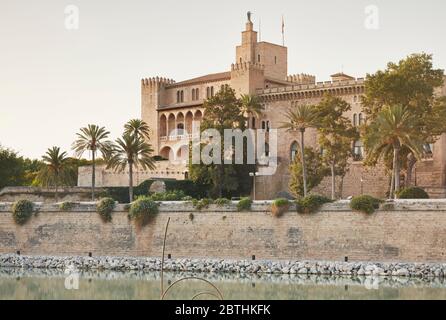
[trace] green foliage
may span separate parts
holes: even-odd
[[[192,221],[194,220],[194,215],[195,214],[191,213],[189,215],[189,220]]]
[[[317,212],[320,208],[322,206],[327,203],[331,203],[333,201],[332,200],[326,197],[318,195],[310,195],[306,197],[296,200],[296,204],[297,212],[300,213],[313,213]]]
[[[112,218],[112,213],[116,206],[115,200],[111,198],[102,198],[97,204],[96,209],[99,214],[104,222],[111,222]]]
[[[223,144],[207,145],[203,143],[199,148],[209,148],[209,154],[215,154],[218,150],[221,164],[214,164],[206,165],[202,163],[198,164],[193,164],[191,160],[189,169],[190,177],[196,184],[207,185],[210,191],[208,196],[215,197],[227,197],[238,196],[241,194],[249,194],[252,182],[252,178],[249,177],[249,172],[254,172],[256,166],[246,164],[247,149],[245,142],[243,148],[244,160],[244,164],[228,164],[224,164],[225,160],[224,158],[225,154]],[[236,130],[236,129],[245,130],[248,119],[248,111],[254,113],[261,112],[261,107],[256,98],[246,96],[242,99],[238,99],[234,90],[228,86],[224,86],[216,95],[205,101],[204,105],[206,117],[205,116],[200,127],[202,131],[209,129],[217,130],[222,138],[225,129]]]
[[[32,216],[34,211],[34,205],[31,201],[25,200],[19,200],[13,204],[12,209],[13,218],[16,224],[20,225],[24,225]]]
[[[383,201],[374,197],[366,195],[365,195],[355,197],[351,200],[350,205],[351,209],[357,211],[365,213],[370,214],[374,213],[378,208],[379,210],[380,205]]]
[[[182,198],[181,201],[190,202],[191,202],[195,199],[194,198],[190,196],[186,196]]]
[[[144,226],[149,222],[151,217],[157,214],[159,210],[158,208],[158,204],[154,201],[148,197],[141,197],[132,203],[129,211],[129,215],[130,219],[134,220],[139,226]]]
[[[249,211],[251,208],[253,201],[248,197],[243,197],[237,204],[237,210],[240,211]]]
[[[76,203],[70,202],[64,202],[59,205],[59,209],[62,211],[70,211],[74,208],[75,204]]]
[[[214,204],[216,204],[218,206],[223,206],[228,205],[232,202],[229,199],[225,198],[219,198],[215,200],[214,199]]]
[[[426,191],[421,188],[417,187],[411,187],[403,189],[397,194],[399,199],[429,199],[429,196]]]
[[[154,193],[148,197],[154,201],[183,201],[182,199],[186,197],[185,193],[181,190],[172,190],[174,191],[169,191],[162,193]]]
[[[290,201],[288,199],[282,198],[278,198],[280,199],[275,199],[272,204],[277,207],[281,207],[288,206],[290,205]]]
[[[213,200],[211,199],[206,198],[199,200],[195,199],[192,201],[193,205],[194,206],[196,210],[200,211],[200,210],[208,208],[210,204],[213,204]]]
[[[329,168],[326,167],[322,161],[320,153],[311,148],[305,148],[305,157],[307,177],[307,190],[310,191],[321,183],[323,179],[329,172]],[[303,175],[302,165],[300,153],[296,155],[295,161],[290,165],[290,184],[289,184],[291,193],[296,197],[300,197],[304,196]]]

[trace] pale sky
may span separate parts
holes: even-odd
[[[388,61],[397,61],[411,53],[425,52],[434,54],[435,67],[446,69],[446,42],[443,37],[446,27],[446,1],[442,0],[338,0],[212,1],[208,0],[172,1],[131,0],[123,1],[83,0],[27,0],[0,0],[0,144],[14,149],[24,156],[39,158],[50,147],[56,145],[71,153],[70,146],[80,127],[92,123],[106,126],[114,138],[121,134],[123,123],[140,115],[140,79],[144,77],[163,76],[179,81],[210,73],[228,71],[235,58],[235,47],[240,41],[248,10],[252,11],[255,29],[261,20],[262,41],[281,43],[281,18],[284,14],[286,44],[289,49],[289,74],[306,73],[316,75],[318,81],[328,81],[330,75],[341,70],[357,78],[384,68]],[[68,4],[79,7],[79,29],[67,30],[65,26],[66,15],[64,11]],[[379,10],[379,28],[374,30],[367,29],[364,23],[367,17],[365,7],[375,5]]]

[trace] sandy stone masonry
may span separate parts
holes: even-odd
[[[24,255],[77,256],[109,256],[158,257],[162,248],[162,238],[167,218],[171,218],[169,233],[167,240],[167,254],[171,254],[173,258],[204,258],[250,260],[253,255],[258,259],[302,261],[306,260],[327,261],[351,261],[445,263],[446,259],[446,200],[405,201],[387,202],[381,210],[371,215],[350,211],[347,201],[325,205],[318,214],[306,215],[296,213],[293,208],[281,218],[273,218],[270,213],[270,202],[256,202],[251,212],[237,212],[234,204],[224,207],[212,206],[197,212],[190,203],[168,202],[160,204],[160,212],[145,228],[139,229],[129,220],[126,205],[118,205],[113,215],[112,223],[103,223],[96,212],[94,203],[79,203],[71,212],[60,212],[57,204],[36,204],[39,213],[23,226],[14,224],[10,211],[12,203],[0,203],[0,254],[10,254],[19,251]]]

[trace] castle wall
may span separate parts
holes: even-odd
[[[325,205],[319,213],[309,215],[296,213],[291,210],[280,218],[272,218],[269,204],[255,204],[251,212],[234,212],[235,206],[220,208],[213,206],[198,213],[190,206],[178,203],[164,203],[157,214],[146,227],[138,228],[129,220],[122,204],[117,206],[111,223],[104,223],[96,212],[94,205],[79,204],[72,212],[60,212],[57,205],[47,205],[23,227],[14,224],[9,204],[0,204],[0,254],[20,252],[24,255],[85,256],[90,252],[95,256],[137,256],[160,257],[162,252],[163,235],[167,219],[171,218],[167,239],[166,254],[171,254],[173,258],[210,258],[251,259],[252,254],[258,259],[344,261],[345,256],[351,261],[398,262],[445,262],[446,205],[445,201],[431,201],[399,201],[382,211],[369,215],[350,211],[347,202]],[[189,219],[192,212],[195,219]]]

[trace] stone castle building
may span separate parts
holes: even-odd
[[[227,71],[178,82],[168,79],[158,77],[141,80],[141,117],[154,130],[151,142],[157,154],[166,159],[180,161],[160,161],[156,170],[149,172],[139,172],[135,180],[140,182],[148,178],[164,178],[185,179],[188,175],[186,162],[188,146],[194,126],[205,116],[203,104],[206,99],[213,96],[222,86],[228,85],[234,89],[238,95],[244,94],[257,95],[266,108],[260,117],[250,116],[249,127],[260,129],[277,129],[286,121],[284,114],[292,106],[304,104],[317,104],[327,92],[342,98],[353,107],[347,115],[355,126],[361,125],[365,119],[361,109],[361,96],[364,92],[364,79],[352,77],[341,72],[331,75],[331,81],[318,82],[314,76],[305,74],[288,74],[288,52],[287,47],[258,40],[258,34],[249,18],[241,37],[241,44],[236,47],[235,60]],[[351,146],[354,152],[349,171],[342,183],[342,197],[366,194],[384,197],[389,183],[389,178],[381,167],[365,168],[362,163],[363,149],[361,142],[357,141]],[[299,149],[299,134],[278,129],[278,168],[275,175],[256,178],[256,199],[272,199],[281,193],[288,192],[289,176],[289,166]],[[446,139],[444,135],[435,145],[427,146],[426,158],[415,166],[413,183],[428,189],[432,195],[439,197],[446,196]],[[110,186],[127,185],[128,181],[127,174],[112,173],[99,166],[97,174],[98,186]],[[306,134],[306,145],[317,148],[317,133],[310,129]],[[79,185],[85,186],[90,184],[88,168],[82,168],[79,178]],[[330,194],[328,177],[314,192]],[[442,88],[438,93],[446,95],[446,88]]]

